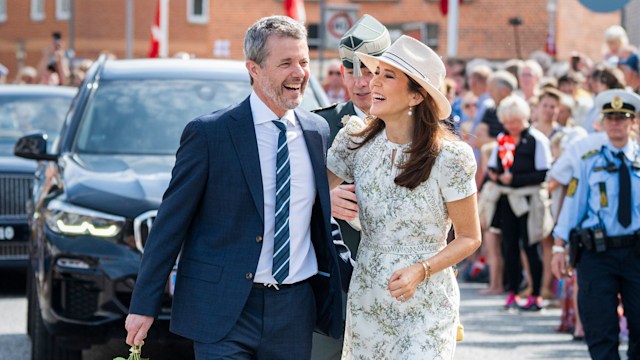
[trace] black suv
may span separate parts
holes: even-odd
[[[28,254],[28,243],[29,235],[27,203],[30,197],[35,172],[37,165],[35,161],[18,158],[14,156],[13,151],[14,145],[17,139],[25,134],[36,130],[46,132],[50,140],[55,140],[77,89],[72,87],[37,85],[0,85],[0,268],[25,269],[27,264]]]
[[[115,338],[124,338],[124,323],[145,242],[171,175],[180,136],[186,123],[197,116],[242,101],[251,91],[248,74],[243,61],[158,59],[130,60],[108,60],[101,58],[90,68],[60,133],[60,140],[49,153],[46,149],[46,137],[36,134],[23,137],[16,143],[15,155],[41,161],[33,195],[33,212],[30,219],[31,235],[28,300],[28,331],[32,341],[32,359],[43,360],[81,358],[81,349]],[[159,337],[168,336],[168,322],[171,305],[172,282],[169,278],[160,316],[152,331]],[[310,110],[327,105],[326,96],[317,81],[311,80],[302,106]]]

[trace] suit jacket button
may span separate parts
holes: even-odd
[[[246,274],[246,279],[251,280],[253,279],[253,274],[250,272]]]
[[[256,242],[259,243],[263,241],[263,237],[261,236],[257,236],[256,238]]]

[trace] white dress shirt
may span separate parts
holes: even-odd
[[[287,142],[290,160],[290,217],[289,221],[290,237],[290,255],[289,274],[283,283],[290,284],[304,280],[318,273],[317,259],[314,248],[311,242],[310,229],[311,214],[317,192],[312,165],[302,129],[297,121],[293,110],[289,110],[281,119],[287,124]],[[276,282],[272,274],[273,252],[274,246],[276,175],[276,164],[278,136],[280,131],[272,121],[279,119],[253,91],[250,97],[250,102],[256,135],[261,168],[264,200],[264,229],[262,250],[254,279],[255,283],[275,284]]]

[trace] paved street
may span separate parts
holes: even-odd
[[[560,309],[546,309],[539,313],[512,313],[501,311],[500,307],[504,296],[479,296],[476,291],[485,285],[461,283],[462,299],[461,317],[465,330],[465,340],[459,344],[456,354],[456,360],[471,359],[511,360],[516,359],[589,359],[585,343],[571,341],[571,335],[554,333],[553,329],[559,324]],[[26,300],[24,296],[24,274],[0,272],[0,360],[30,360],[30,347],[26,332]],[[105,346],[96,347],[84,352],[85,359],[96,360],[109,360],[116,355],[126,355],[127,348],[117,340]],[[185,359],[174,352],[170,357],[164,356],[166,349],[161,346],[149,347],[147,355],[153,360]],[[625,360],[626,344],[621,347],[621,358]]]

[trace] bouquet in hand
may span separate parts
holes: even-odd
[[[141,349],[144,344],[142,341],[140,345],[134,345],[129,349],[130,353],[129,357],[126,359],[122,357],[118,357],[113,359],[114,360],[150,360],[147,358],[141,358]]]

